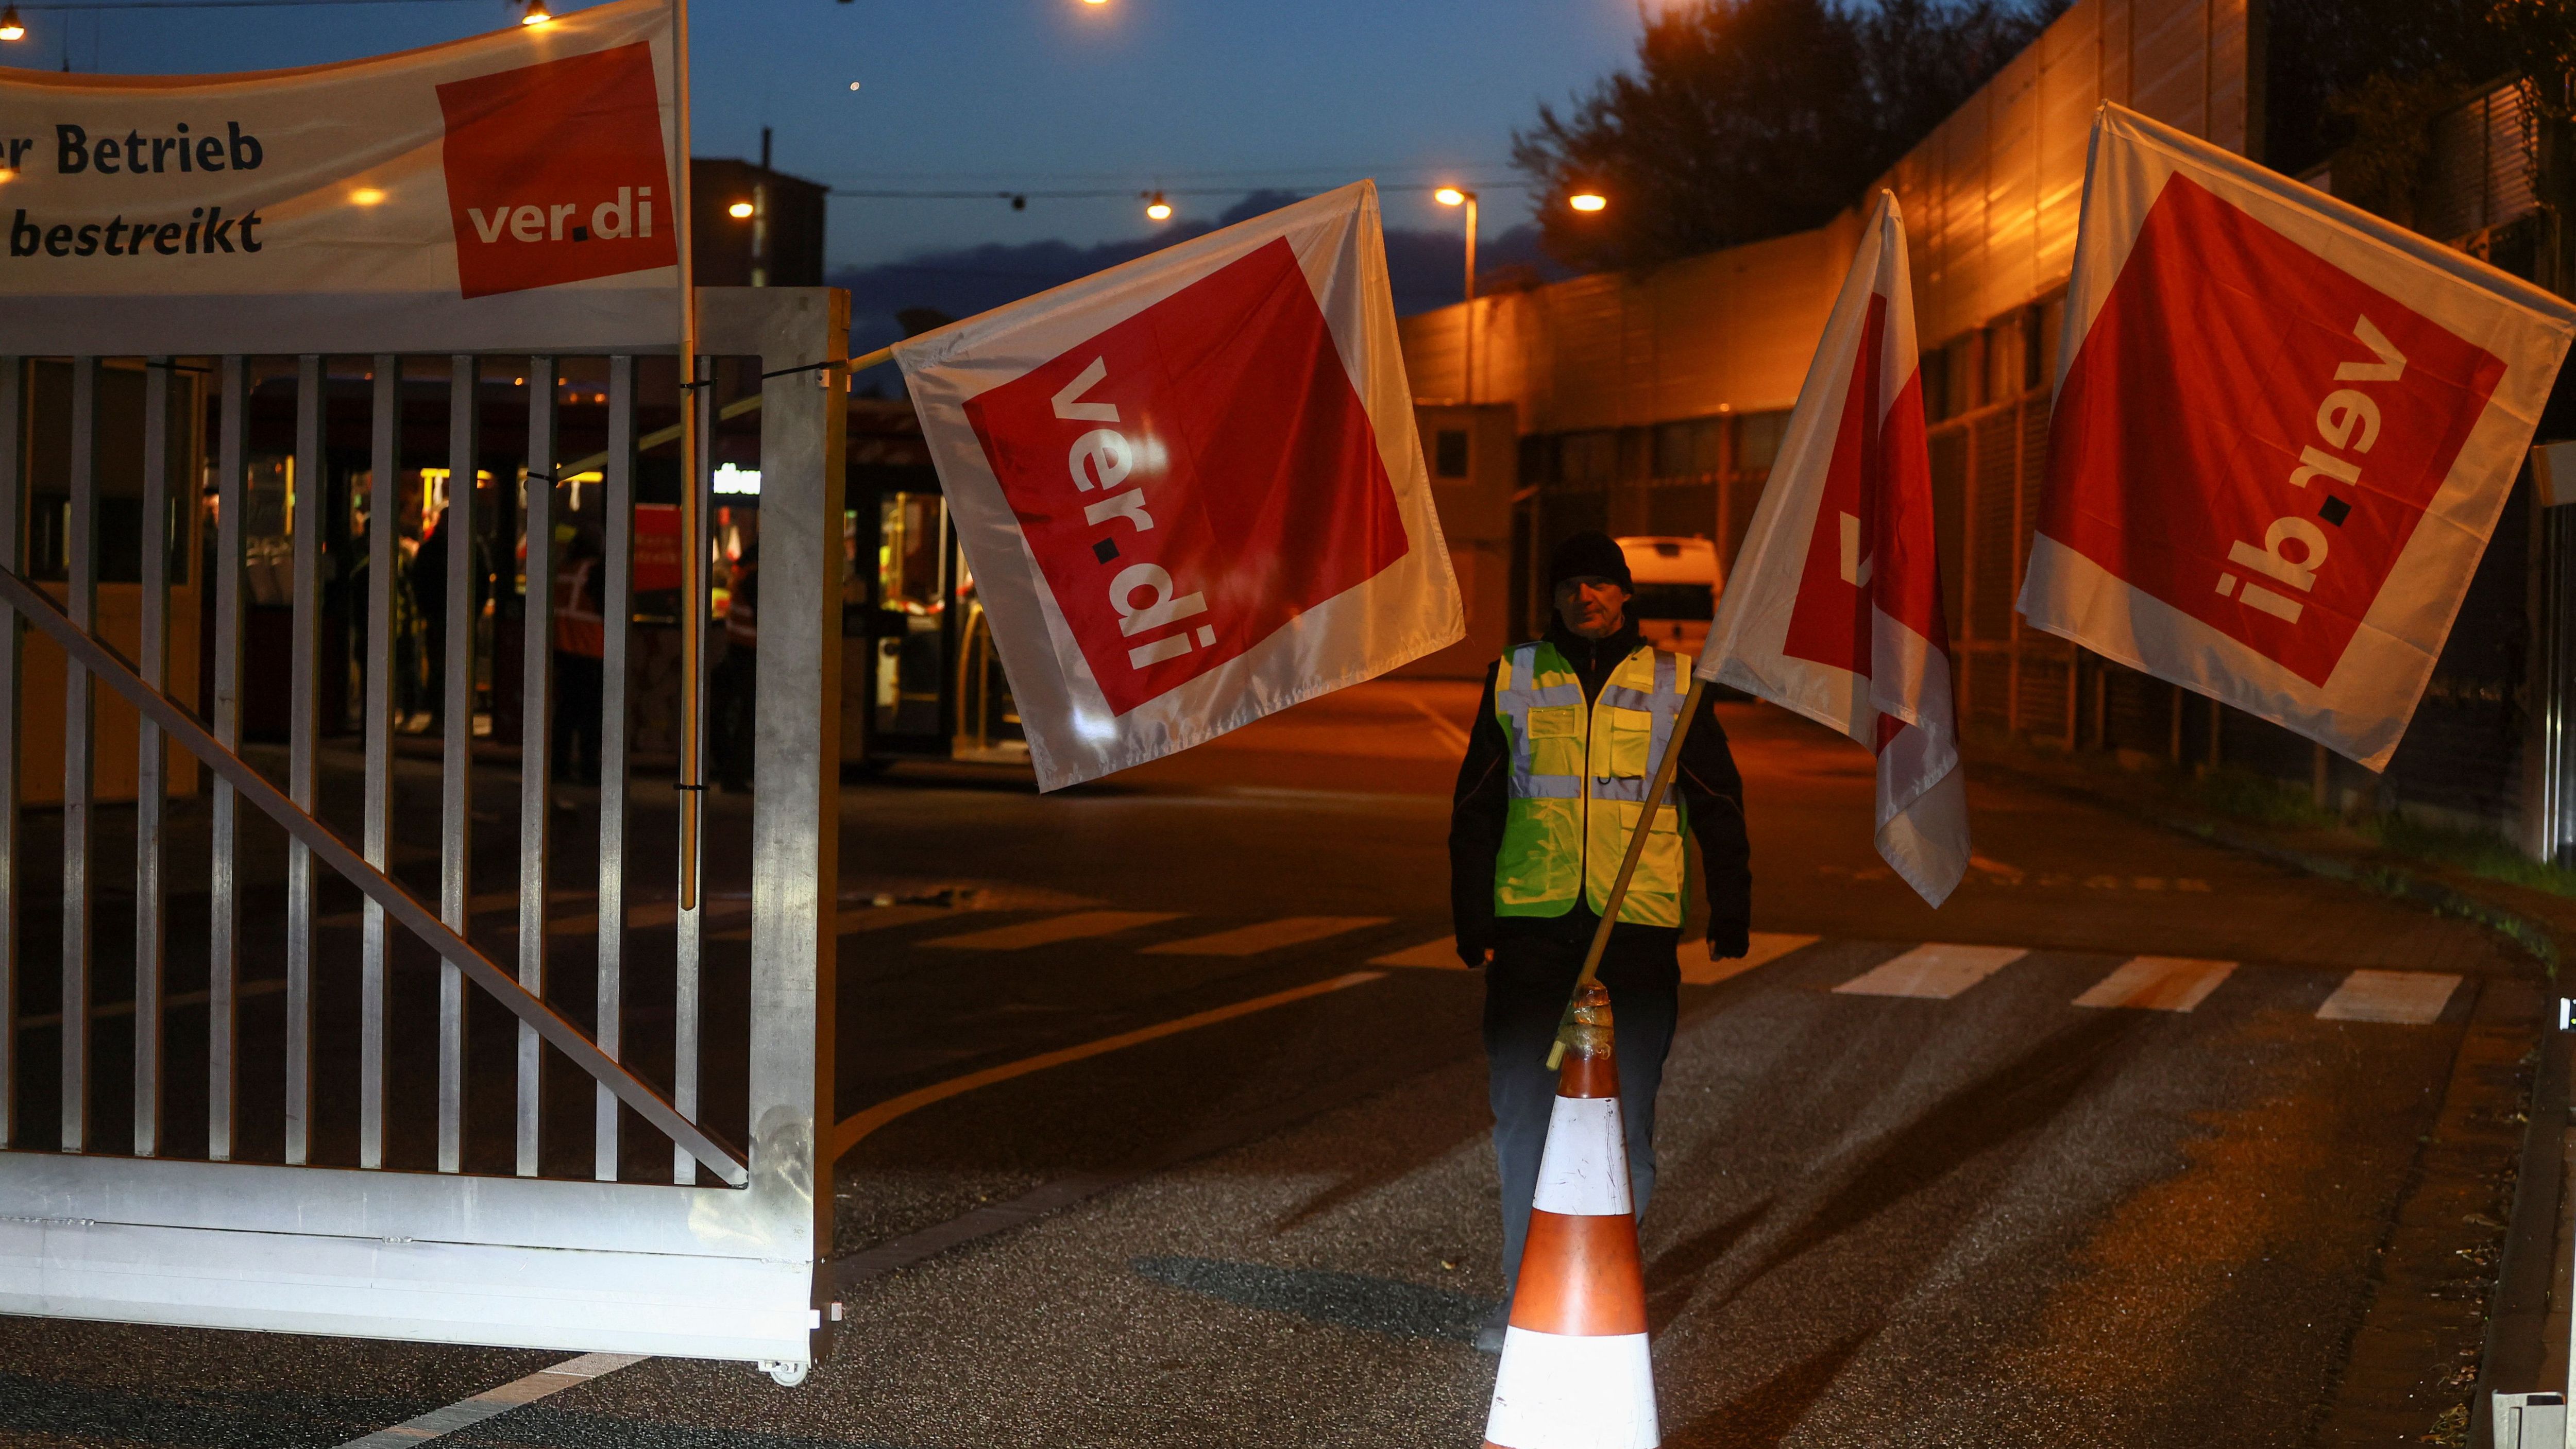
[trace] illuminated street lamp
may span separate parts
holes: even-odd
[[[1597,192],[1583,191],[1574,193],[1568,197],[1568,205],[1574,210],[1587,213],[1597,213],[1606,208],[1606,198]]]
[[[22,39],[27,32],[13,3],[0,13],[0,41],[14,42]]]
[[[728,215],[738,220],[746,220],[754,217],[756,208],[751,201],[738,201],[727,207]]]
[[[543,0],[530,0],[528,7],[521,19],[522,26],[535,27],[542,26],[549,23],[554,19]]]
[[[1476,192],[1453,187],[1443,187],[1434,192],[1434,199],[1444,206],[1464,206],[1465,234],[1465,270],[1464,299],[1472,303],[1475,296],[1476,267],[1475,262],[1478,225],[1478,196]]]
[[[1168,220],[1173,213],[1173,209],[1160,190],[1150,194],[1145,212],[1148,218],[1157,222]]]

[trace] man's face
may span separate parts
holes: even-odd
[[[1631,595],[1614,582],[1594,576],[1577,576],[1559,582],[1555,590],[1555,607],[1561,619],[1569,630],[1580,637],[1598,640],[1616,633],[1624,623],[1624,606]]]

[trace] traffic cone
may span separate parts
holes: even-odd
[[[1485,1435],[1486,1449],[1653,1449],[1660,1441],[1649,1354],[1645,1299],[1613,1048],[1608,992],[1596,981],[1579,994],[1545,1148]]]

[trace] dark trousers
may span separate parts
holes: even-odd
[[[730,643],[711,671],[709,680],[710,764],[715,780],[729,789],[744,790],[754,785],[754,742],[756,717],[757,649],[738,643]]]
[[[552,733],[555,777],[595,784],[600,780],[604,661],[599,657],[555,651],[556,697]]]
[[[1516,1281],[1559,1076],[1545,1061],[1580,968],[1586,947],[1543,938],[1504,936],[1489,966],[1482,1032],[1489,1062],[1489,1098],[1495,1119],[1494,1142],[1500,1176],[1504,1238],[1501,1262],[1508,1296]],[[1656,1163],[1652,1142],[1656,1096],[1677,1021],[1679,972],[1675,947],[1662,941],[1632,947],[1615,940],[1599,976],[1610,992],[1623,1124],[1637,1214],[1642,1218],[1655,1181]]]

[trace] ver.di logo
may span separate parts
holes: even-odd
[[[674,266],[677,256],[658,98],[649,45],[635,44],[440,85],[438,91],[446,125],[443,155],[462,297],[473,298]]]

